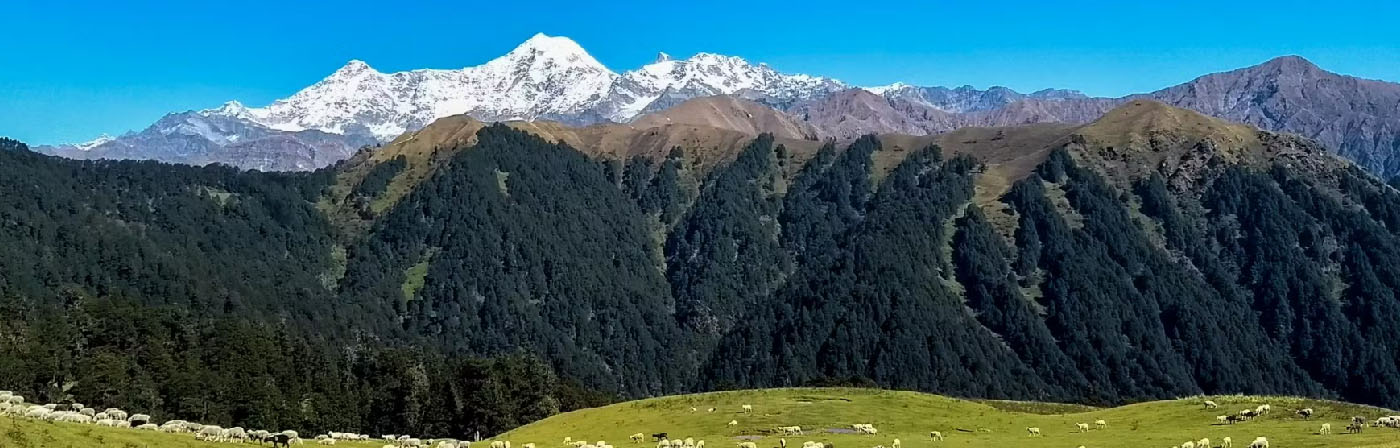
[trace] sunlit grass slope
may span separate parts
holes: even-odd
[[[1346,434],[1345,425],[1354,414],[1373,419],[1393,411],[1335,402],[1278,397],[1225,396],[1150,402],[1109,409],[1038,403],[971,401],[919,393],[857,389],[771,389],[710,393],[643,400],[561,414],[514,430],[498,438],[512,441],[514,446],[534,441],[541,448],[559,446],[565,437],[591,441],[603,440],[618,447],[655,446],[650,440],[635,445],[627,439],[630,434],[667,432],[673,438],[695,437],[706,441],[706,448],[731,448],[748,439],[762,448],[779,446],[781,437],[773,432],[777,426],[802,426],[806,435],[785,437],[788,445],[800,447],[803,441],[829,442],[837,448],[891,447],[897,437],[903,448],[947,446],[970,447],[1175,447],[1186,441],[1207,438],[1218,447],[1225,436],[1231,437],[1236,447],[1246,447],[1257,436],[1266,436],[1274,447],[1400,447],[1400,430],[1368,428],[1361,435]],[[1253,407],[1268,402],[1274,410],[1263,419],[1231,425],[1217,425],[1215,416]],[[872,423],[879,431],[878,436],[843,433],[854,423]],[[1076,423],[1092,423],[1106,419],[1108,429],[1077,432]],[[1304,421],[1292,412],[1307,406],[1317,411],[1311,420]],[[1331,422],[1334,435],[1315,434],[1324,422]],[[1208,398],[1221,406],[1217,410],[1206,410],[1201,403]],[[941,431],[946,440],[937,443],[929,438],[930,431]],[[1026,427],[1041,427],[1042,437],[1029,437]],[[750,414],[741,409],[743,403],[754,407]]]

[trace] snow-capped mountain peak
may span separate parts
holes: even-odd
[[[881,86],[863,87],[862,89],[877,95],[884,95],[889,92],[896,91],[910,87],[908,84],[901,82],[896,82],[888,85]]]
[[[516,64],[523,59],[530,59],[532,63],[562,67],[578,67],[611,72],[573,40],[566,37],[550,36],[540,33],[533,36],[506,54],[488,63],[487,65],[506,63]]]
[[[105,133],[94,140],[79,144],[73,145],[75,147],[80,150],[87,151],[114,140],[115,138]]]
[[[534,35],[506,53],[477,66],[454,70],[428,69],[383,74],[362,60],[351,60],[325,78],[287,98],[262,108],[247,108],[235,102],[201,112],[243,119],[280,131],[318,130],[334,134],[366,135],[384,141],[448,115],[467,113],[488,121],[547,118],[577,123],[604,121],[625,122],[644,112],[692,97],[746,92],[783,101],[802,99],[846,88],[844,84],[827,78],[782,74],[764,64],[752,64],[742,58],[703,52],[681,61],[661,52],[653,63],[621,75],[609,70],[572,39],[542,34]]]
[[[685,60],[677,60],[664,53],[660,54],[655,62],[621,75],[609,93],[607,102],[598,107],[601,116],[612,121],[625,122],[644,112],[661,108],[693,97],[751,92],[782,100],[801,99],[847,88],[843,83],[827,78],[783,74],[764,64],[753,64],[740,57],[701,52]]]

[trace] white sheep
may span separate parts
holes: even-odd
[[[1321,425],[1318,433],[1321,435],[1331,434],[1332,430],[1330,423],[1325,423]]]
[[[1095,426],[1099,429],[1103,429],[1107,428],[1108,424],[1107,424],[1106,420],[1100,419],[1095,421]]]
[[[932,431],[929,433],[931,440],[942,441],[944,440],[943,434],[941,432],[937,431]]]
[[[738,447],[741,448],[757,448],[757,446],[754,442],[748,441],[744,441],[746,442],[742,442],[738,443]]]
[[[1087,432],[1090,428],[1088,424],[1086,423],[1077,423],[1076,426],[1080,433],[1081,432]]]
[[[737,420],[732,420],[727,423],[727,426],[737,426],[738,424]]]
[[[1215,402],[1210,400],[1207,400],[1203,402],[1205,409],[1216,409],[1218,406]]]
[[[223,428],[216,425],[205,425],[196,431],[195,436],[197,440],[215,441],[219,441],[223,433]]]
[[[901,444],[900,440],[896,438],[896,439],[893,440],[892,444],[892,448],[900,448]]]
[[[41,419],[48,415],[51,411],[48,409],[41,406],[33,406],[25,413],[25,417],[30,418]]]
[[[135,427],[135,429],[140,430],[147,430],[154,431],[158,429],[158,425],[151,423],[147,423],[145,424],[141,424]]]
[[[1211,448],[1212,446],[1210,442],[1209,438],[1202,438],[1196,442],[1196,446],[1199,447]]]
[[[1272,410],[1270,404],[1262,404],[1256,407],[1256,412],[1261,415],[1267,413]]]
[[[1029,436],[1035,437],[1040,436],[1041,436],[1041,432],[1039,427],[1028,427],[1027,429]]]
[[[1186,441],[1180,445],[1180,448],[1195,448],[1196,445],[1195,445],[1194,441]]]
[[[1227,437],[1223,437],[1222,442],[1221,448],[1231,448],[1233,447],[1232,443],[1232,439],[1230,437],[1226,436]]]
[[[642,433],[634,433],[629,437],[633,443],[640,443],[645,437],[646,436]]]
[[[752,412],[753,408],[751,404],[745,404],[741,406],[742,410],[746,412]]]
[[[671,448],[672,446],[672,442],[668,439],[661,439],[657,444],[657,448]]]
[[[1260,436],[1255,439],[1249,446],[1249,448],[1269,448],[1269,443],[1266,437]]]

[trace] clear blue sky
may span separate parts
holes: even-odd
[[[1092,95],[1115,96],[1158,89],[1207,73],[1252,65],[1278,55],[1299,54],[1329,70],[1362,77],[1400,81],[1400,8],[1394,1],[1348,2],[1229,1],[1079,2],[1046,1],[968,2],[924,1],[905,4],[858,1],[765,2],[761,1],[647,2],[512,1],[426,2],[260,0],[159,2],[18,0],[0,5],[4,36],[0,41],[0,133],[36,144],[87,140],[100,134],[142,129],[167,112],[213,107],[233,98],[258,107],[319,80],[350,59],[362,59],[381,71],[472,66],[504,53],[536,32],[571,37],[616,72],[646,64],[661,50],[681,58],[700,51],[737,55],[787,71],[829,76],[861,86],[903,81],[921,85],[1002,85],[1026,92],[1049,87],[1078,89]]]

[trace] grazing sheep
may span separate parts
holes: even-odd
[[[1095,421],[1095,426],[1099,429],[1103,429],[1107,428],[1108,424],[1107,424],[1106,420],[1100,419]]]
[[[1314,412],[1312,408],[1304,408],[1297,411],[1296,413],[1304,419],[1306,420],[1310,418]]]
[[[151,416],[144,414],[132,414],[128,420],[132,425],[138,426],[142,424],[147,423],[151,420]]]
[[[233,427],[233,428],[224,429],[223,440],[231,442],[233,441],[242,442],[246,441],[248,437],[244,428],[240,427]]]
[[[661,439],[657,444],[657,448],[670,448],[672,447],[672,443],[670,440],[666,439]]]
[[[929,433],[932,440],[943,441],[944,439],[943,435],[941,432],[937,431],[933,431]]]
[[[1331,434],[1331,423],[1323,423],[1320,428],[1318,434],[1321,435]]]
[[[891,447],[894,448],[900,448],[901,444],[900,440],[896,438],[896,439],[893,440]]]
[[[1180,448],[1195,448],[1195,442],[1193,441],[1186,441],[1180,445]]]
[[[30,418],[41,419],[48,415],[51,411],[48,409],[41,406],[36,406],[31,408],[25,413],[25,417]]]
[[[742,442],[738,443],[738,447],[741,448],[757,448],[757,445],[753,442],[745,441],[747,442]]]
[[[660,440],[669,438],[668,437],[668,433],[664,432],[659,432],[661,433],[656,433],[652,434],[652,438],[655,440]]]
[[[1349,434],[1358,434],[1363,432],[1364,428],[1364,423],[1352,422],[1345,428]]]
[[[732,420],[727,423],[728,426],[737,426],[738,424],[737,420]]]
[[[1217,423],[1220,424],[1225,424],[1229,423],[1229,419],[1228,416],[1222,415],[1218,415],[1220,416],[1216,416]]]
[[[526,443],[522,445],[522,448],[536,448],[536,444],[534,443]]]
[[[1207,400],[1203,402],[1205,410],[1206,409],[1214,409],[1218,407],[1218,405],[1214,402],[1210,400]]]
[[[1265,414],[1272,410],[1270,404],[1262,404],[1256,408],[1256,412],[1261,415]]]
[[[1077,422],[1076,427],[1079,431],[1080,432],[1087,432],[1090,428],[1088,424],[1086,423],[1078,423]]]
[[[1223,437],[1222,442],[1221,448],[1232,448],[1232,440],[1230,437],[1226,436],[1227,437]]]
[[[505,442],[503,441],[492,441],[490,444],[490,448],[505,448]]]
[[[746,412],[752,412],[753,409],[751,404],[745,404],[741,406],[742,410]]]
[[[95,409],[90,407],[81,408],[78,412],[82,415],[85,415],[89,417],[95,417],[96,413]]]
[[[638,443],[643,440],[646,436],[642,433],[634,433],[629,437],[633,443]]]
[[[144,423],[146,424],[141,424],[134,427],[135,429],[140,430],[147,430],[154,431],[158,429],[157,425],[150,423]]]
[[[1269,443],[1266,437],[1260,436],[1255,439],[1249,446],[1249,448],[1269,448]]]
[[[1207,438],[1203,438],[1196,442],[1196,446],[1199,448],[1201,447],[1206,448],[1211,448],[1212,446],[1209,439]]]
[[[328,438],[319,439],[316,444],[323,445],[334,445],[338,442],[337,441],[336,439],[327,437]]]
[[[712,413],[716,411],[716,408],[712,407],[711,407],[706,411]]]
[[[207,425],[201,427],[195,434],[196,440],[213,441],[220,441],[223,431],[222,427],[215,425]]]
[[[1027,428],[1028,434],[1029,436],[1036,437],[1041,436],[1041,433],[1040,428],[1036,427],[1029,427]]]
[[[695,412],[696,412],[699,410],[695,407],[691,407],[690,409],[692,413]]]

